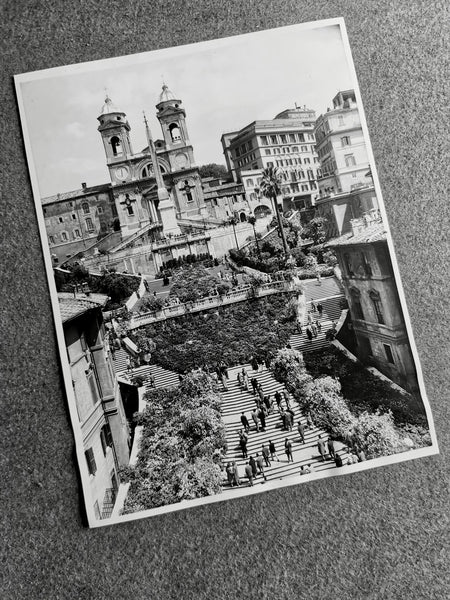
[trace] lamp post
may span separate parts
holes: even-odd
[[[229,224],[231,224],[233,228],[236,245],[236,247],[239,251],[239,246],[238,239],[236,233],[236,224],[237,222],[235,217],[231,217],[229,220]]]

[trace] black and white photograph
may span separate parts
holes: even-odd
[[[337,18],[143,53],[16,75],[15,85],[54,314],[59,353],[78,462],[89,526],[98,527],[259,493],[437,454],[438,446],[402,287],[370,141],[378,132],[368,130],[344,21]]]

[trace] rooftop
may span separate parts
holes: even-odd
[[[101,308],[107,303],[108,295],[92,293],[88,296],[83,293],[66,293],[60,292],[58,295],[59,304],[62,322],[65,323],[79,316],[92,309]]]
[[[52,204],[57,202],[61,202],[73,199],[91,194],[95,194],[101,192],[105,192],[109,190],[112,184],[100,184],[100,185],[89,187],[83,187],[83,188],[71,191],[59,193],[55,195],[47,197],[41,199],[41,204],[45,206],[45,205]]]
[[[373,209],[360,218],[351,220],[352,231],[337,238],[332,239],[326,242],[325,246],[330,247],[354,245],[372,243],[383,241],[387,240],[387,230],[382,220],[378,209]]]

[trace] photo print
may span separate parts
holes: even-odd
[[[24,137],[55,320],[55,326],[89,524],[96,527],[281,488],[436,454],[438,449],[385,212],[345,26],[341,18],[19,75],[15,79]]]

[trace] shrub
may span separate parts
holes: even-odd
[[[222,293],[226,293],[231,286],[225,282],[221,281],[214,275],[208,272],[203,265],[197,264],[193,266],[186,267],[175,274],[172,281],[172,286],[170,292],[170,296],[174,296],[179,298],[181,302],[194,302],[208,296],[216,293],[217,287],[220,282]]]
[[[129,513],[221,492],[221,457],[226,448],[225,435],[225,428],[220,415],[220,397],[215,390],[213,380],[204,373],[196,372],[186,376],[178,388],[152,390],[146,393],[148,404],[144,412],[136,416],[136,423],[143,426],[143,431],[136,466],[120,469],[121,480],[131,482],[123,513]]]
[[[309,410],[316,425],[325,429],[334,436],[345,440],[349,439],[356,420],[350,411],[344,399],[341,394],[341,390],[339,382],[330,377],[325,377],[314,380],[305,386],[306,387],[304,396],[299,405],[308,412]]]
[[[389,412],[382,414],[380,412],[372,413],[364,412],[359,417],[353,428],[352,435],[352,440],[360,448],[364,451],[367,459],[375,458],[394,454],[408,450],[408,447],[402,440],[397,429],[395,428],[392,414]]]

